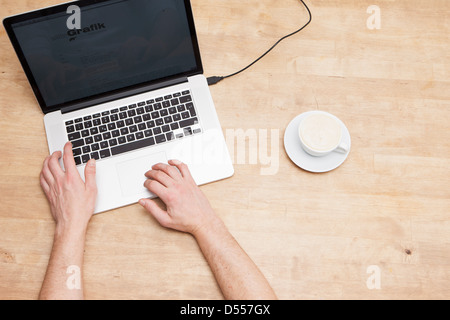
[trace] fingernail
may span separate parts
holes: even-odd
[[[178,160],[171,160],[172,163],[176,165],[180,165],[182,162]]]
[[[142,198],[141,200],[140,198],[139,203],[141,206],[145,206],[145,202]]]

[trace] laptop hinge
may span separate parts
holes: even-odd
[[[182,77],[146,86],[134,89],[128,90],[124,92],[113,94],[100,98],[94,99],[87,101],[70,105],[65,107],[61,108],[61,113],[63,114],[86,108],[116,100],[144,93],[183,83],[188,82],[188,77]]]

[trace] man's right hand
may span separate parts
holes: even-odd
[[[166,210],[161,209],[153,200],[147,199],[141,199],[139,202],[162,226],[195,235],[204,228],[212,224],[221,223],[221,220],[217,217],[208,200],[197,185],[192,177],[187,165],[176,160],[172,160],[167,164],[156,164],[144,175],[148,178],[143,185],[151,192],[158,196],[166,205]]]

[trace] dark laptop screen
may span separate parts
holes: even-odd
[[[99,97],[108,93],[114,93],[163,80],[185,75],[192,75],[202,71],[189,0],[120,0],[98,1],[91,0],[75,2],[11,18],[10,22],[5,21],[5,25],[42,108],[46,112],[54,110],[75,102],[84,101],[88,98]],[[80,7],[80,29],[69,29],[66,21],[77,21],[75,16],[65,11],[72,3]]]

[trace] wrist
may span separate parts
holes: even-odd
[[[227,230],[223,222],[218,216],[214,215],[213,215],[203,222],[203,223],[198,225],[191,233],[197,241],[218,233],[224,231],[222,230]]]
[[[84,238],[86,234],[87,230],[87,224],[75,224],[57,223],[56,225],[55,232],[55,236],[54,234],[55,239],[73,239]]]

